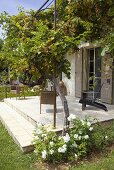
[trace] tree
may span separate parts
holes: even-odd
[[[61,98],[63,105],[65,116],[65,121],[68,126],[68,122],[67,118],[69,115],[69,111],[66,98],[64,96],[59,88],[59,82],[58,84],[59,78],[61,73],[64,72],[69,79],[70,77],[70,65],[69,61],[65,58],[66,53],[70,51],[71,49],[76,50],[77,50],[77,46],[85,35],[83,37],[82,33],[86,30],[87,33],[87,31],[84,27],[83,32],[81,30],[81,37],[76,39],[73,35],[71,37],[71,33],[67,35],[67,32],[65,31],[66,27],[64,21],[60,20],[57,25],[57,29],[55,32],[54,27],[54,25],[51,16],[50,18],[50,14],[52,14],[52,8],[51,10],[40,13],[37,17],[34,17],[34,11],[29,11],[31,12],[27,13],[21,9],[18,15],[14,16],[10,16],[6,14],[2,14],[1,19],[1,23],[4,24],[4,27],[6,31],[6,35],[4,47],[4,53],[6,54],[7,52],[7,58],[10,58],[11,62],[10,62],[12,70],[15,68],[15,74],[17,70],[18,74],[19,73],[23,72],[28,69],[34,72],[34,69],[38,75],[44,77],[44,80],[48,79],[52,81],[56,87],[57,91]],[[83,28],[83,23],[80,22],[80,24]],[[78,35],[79,37],[79,33],[78,31]]]
[[[112,25],[111,20],[113,16],[106,16],[113,2],[111,0],[107,2],[106,0],[82,0],[78,1],[74,0],[69,1],[65,0],[57,0],[57,30],[54,30],[53,15],[53,6],[51,9],[41,12],[36,15],[35,11],[26,12],[21,8],[18,15],[10,16],[7,13],[1,14],[1,23],[3,27],[6,32],[5,42],[3,48],[5,58],[7,56],[13,75],[16,73],[21,75],[22,79],[25,83],[25,79],[29,76],[28,81],[32,78],[35,73],[37,79],[43,77],[43,80],[50,79],[54,83],[59,94],[62,100],[63,105],[64,109],[66,124],[68,124],[67,118],[69,115],[69,111],[66,98],[62,93],[59,87],[58,81],[61,73],[64,72],[69,79],[70,77],[70,65],[69,61],[65,57],[66,53],[71,52],[78,50],[77,46],[82,42],[92,39],[96,40],[100,38],[105,36],[105,33],[109,30]],[[25,77],[23,77],[23,73],[27,73]],[[105,8],[105,13],[103,12]],[[15,69],[15,72],[12,71]]]

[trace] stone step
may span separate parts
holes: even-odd
[[[54,115],[53,114],[53,106],[51,105],[42,105],[42,112],[40,115],[40,99],[37,95],[37,97],[31,97],[33,96],[29,97],[28,97],[24,100],[16,100],[16,98],[8,98],[4,99],[4,102],[18,113],[22,116],[33,125],[36,126],[37,123],[40,123],[45,125],[49,125],[53,126]],[[64,115],[62,113],[63,109],[62,108],[61,101],[60,103],[57,107],[56,123],[56,130],[60,131],[61,128],[62,130],[64,119]]]
[[[27,110],[28,111],[24,111],[23,112],[24,108],[27,108],[25,104],[25,107],[24,106],[21,102],[20,106],[22,105],[22,108],[18,106],[17,104],[18,104],[19,101],[18,99],[18,102],[17,102],[16,98],[15,100],[12,100],[8,98],[3,100],[5,101],[4,102],[19,114],[23,117],[25,118],[23,119],[25,119],[29,122],[34,126],[36,126],[37,122],[34,118],[34,116],[33,118],[31,114],[30,116],[27,112],[29,111]]]
[[[19,114],[9,106],[5,103],[4,102],[0,102],[0,119],[1,121],[8,131],[10,135],[11,135],[15,142],[21,149],[24,153],[27,153],[33,151],[34,147],[32,143],[33,136],[33,132],[35,128],[35,126],[33,125],[25,119]]]

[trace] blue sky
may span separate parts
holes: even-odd
[[[8,14],[13,15],[17,14],[18,12],[18,7],[20,6],[24,7],[25,10],[34,9],[32,10],[37,10],[47,1],[45,0],[0,0],[0,13],[3,13],[1,12],[6,11]],[[0,28],[0,38],[1,36],[1,32],[2,32]],[[51,0],[50,1],[51,3]]]

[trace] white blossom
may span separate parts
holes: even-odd
[[[87,139],[90,137],[87,135],[85,135],[84,138]]]
[[[105,139],[109,138],[107,137],[109,136],[105,136]]]
[[[45,159],[46,159],[47,152],[45,151],[47,150],[43,150],[42,153],[42,158]]]
[[[65,143],[69,142],[70,138],[69,134],[67,132],[65,137],[64,135],[63,138]]]
[[[85,121],[83,120],[81,120],[83,127],[85,125]]]
[[[78,155],[76,154],[74,154],[76,159],[77,159]]]
[[[80,136],[78,138],[80,141],[82,137]]]
[[[38,134],[42,134],[42,130],[41,129],[37,129],[36,132]]]
[[[82,134],[82,131],[79,131],[79,134]]]
[[[65,144],[63,146],[58,148],[58,152],[61,153],[65,153],[67,149],[66,147],[68,146]]]
[[[62,147],[62,148],[66,148],[67,146],[65,143]]]
[[[40,138],[38,136],[34,136],[34,140],[38,140]]]
[[[76,135],[75,133],[74,138],[77,139],[79,135],[77,133]]]
[[[37,150],[34,150],[34,153],[37,154]]]
[[[53,146],[54,142],[52,141],[50,141],[50,146]]]
[[[78,146],[75,141],[72,145],[73,147],[77,148]]]
[[[91,124],[88,120],[87,125],[88,126],[89,126],[90,128]]]
[[[54,152],[54,150],[51,149],[50,152],[51,156]]]
[[[46,134],[43,134],[40,136],[45,137],[46,137]]]
[[[77,118],[76,117],[74,114],[70,114],[70,115],[67,119],[69,120],[67,121],[71,121]]]
[[[93,129],[93,127],[91,127],[90,126],[89,131],[92,131]]]

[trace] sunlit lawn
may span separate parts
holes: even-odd
[[[35,162],[33,154],[23,154],[16,144],[14,143],[12,139],[7,132],[0,122],[0,170],[35,170],[35,168],[33,166],[34,160]]]
[[[83,164],[77,167],[71,169],[74,170],[114,170],[114,151],[111,151],[113,152],[109,155],[104,157],[105,156],[101,157],[98,161],[98,159],[94,161],[96,162],[93,163],[89,163]]]

